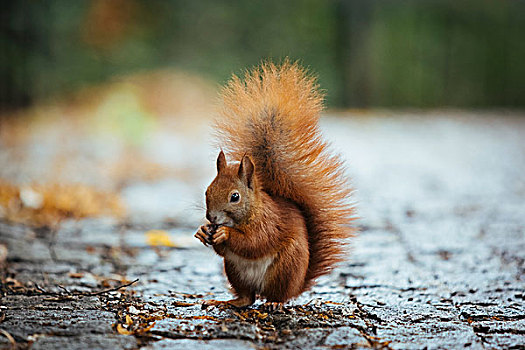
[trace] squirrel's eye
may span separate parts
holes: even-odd
[[[240,194],[237,192],[233,192],[235,193],[232,193],[230,197],[230,201],[231,203],[235,203],[239,202],[240,198]]]

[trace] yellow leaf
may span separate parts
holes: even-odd
[[[126,315],[126,325],[128,325],[128,326],[132,324],[133,324],[133,322],[132,318],[128,315]]]
[[[152,324],[145,328],[140,329],[136,332],[140,334],[143,333],[150,331],[155,325],[155,322],[152,323]]]
[[[134,333],[124,328],[121,324],[117,324],[117,331],[119,334],[126,335],[130,335]]]
[[[171,240],[171,239],[169,235],[166,231],[160,230],[151,230],[147,232],[146,233],[147,244],[151,245],[152,246],[160,246],[175,247],[175,245]]]

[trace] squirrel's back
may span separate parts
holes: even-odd
[[[323,96],[319,91],[316,79],[295,63],[285,62],[281,65],[266,63],[246,73],[243,81],[235,75],[224,88],[222,92],[223,105],[215,125],[220,146],[233,160],[239,160],[246,154],[250,155],[255,164],[256,176],[264,191],[271,195],[284,197],[296,203],[304,215],[308,233],[310,258],[304,288],[309,288],[315,278],[328,272],[338,262],[344,259],[344,240],[352,234],[353,209],[349,199],[351,189],[345,177],[341,159],[329,151],[327,143],[322,140],[318,122],[323,105]]]

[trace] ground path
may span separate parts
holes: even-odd
[[[98,218],[64,222],[54,231],[0,221],[0,260],[2,264],[1,328],[0,347],[8,348],[13,340],[19,348],[43,349],[58,348],[236,349],[258,347],[316,348],[371,347],[400,348],[523,348],[525,341],[525,117],[501,113],[463,114],[440,112],[426,115],[391,113],[352,116],[333,115],[323,118],[323,131],[348,162],[348,171],[352,175],[359,209],[361,234],[355,239],[350,260],[281,312],[267,313],[258,305],[243,311],[201,307],[202,299],[228,299],[229,295],[219,258],[191,237],[198,226],[202,211],[187,213],[183,206],[202,195],[202,187],[213,175],[211,166],[192,184],[167,180],[129,185],[121,191],[133,214],[129,220]],[[192,154],[192,169],[214,160],[210,148],[202,148]],[[162,211],[178,200],[183,203],[170,220],[164,219]],[[168,239],[172,247],[152,246],[154,239]],[[118,287],[139,278],[137,282],[125,288]],[[144,198],[154,198],[148,203],[142,203]]]

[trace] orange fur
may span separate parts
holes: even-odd
[[[352,234],[353,209],[349,201],[351,189],[343,174],[344,170],[340,159],[329,151],[327,143],[322,140],[318,122],[323,102],[316,80],[297,64],[286,61],[281,65],[266,63],[246,73],[243,81],[235,75],[222,91],[223,104],[215,126],[220,146],[231,160],[241,161],[240,165],[229,165],[219,156],[217,177],[207,190],[208,211],[230,205],[231,209],[224,209],[234,217],[224,229],[226,241],[213,245],[217,253],[226,257],[232,252],[236,254],[234,260],[225,259],[225,270],[232,285],[238,296],[251,298],[255,288],[243,284],[246,276],[233,266],[238,256],[253,260],[274,257],[265,274],[264,288],[256,292],[271,301],[283,302],[298,295],[311,286],[316,278],[328,272],[345,257],[344,240]],[[232,189],[239,191],[244,202],[236,206],[223,203]],[[253,183],[246,182],[246,171],[255,168]],[[249,267],[249,261],[240,260]]]

